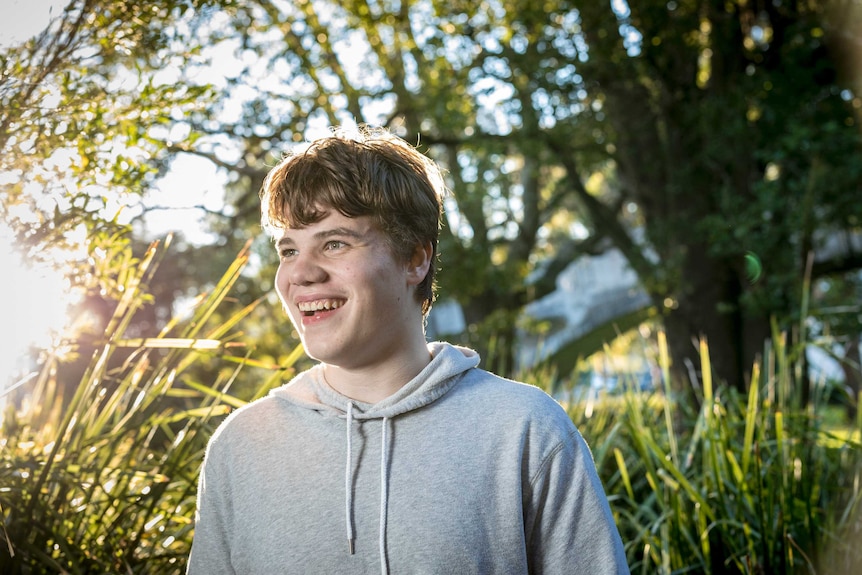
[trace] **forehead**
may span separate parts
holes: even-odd
[[[367,216],[348,217],[335,210],[321,210],[322,217],[316,221],[305,225],[297,225],[285,228],[276,233],[275,238],[278,244],[309,238],[316,239],[323,239],[339,235],[367,238],[379,233],[371,218]]]

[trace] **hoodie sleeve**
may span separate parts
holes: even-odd
[[[527,522],[528,548],[530,571],[532,575],[557,573],[603,575],[628,575],[629,571],[622,542],[587,444],[577,430],[572,427],[568,437],[559,444],[545,459],[539,470],[530,482]]]
[[[228,484],[218,470],[217,457],[210,448],[207,453],[199,478],[197,505],[195,517],[195,531],[187,568],[187,575],[234,575],[235,573],[231,563],[227,524],[232,513],[231,499]]]

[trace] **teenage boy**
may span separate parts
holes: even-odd
[[[443,182],[438,168],[410,145],[382,130],[362,127],[353,133],[338,131],[290,154],[270,172],[261,189],[263,225],[273,235],[280,260],[274,285],[308,356],[319,363],[267,396],[231,414],[210,440],[200,480],[196,529],[188,570],[191,575],[384,573],[403,574],[628,574],[623,547],[588,447],[561,406],[538,388],[504,379],[478,368],[479,356],[472,350],[425,340],[424,320],[432,301]]]

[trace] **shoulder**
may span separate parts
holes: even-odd
[[[285,422],[285,418],[289,418],[296,410],[292,409],[296,403],[303,403],[307,406],[314,400],[313,393],[309,391],[312,369],[300,373],[284,384],[271,390],[268,394],[250,402],[232,411],[221,423],[217,428],[210,439],[210,443],[229,442],[239,439],[246,435],[251,434],[259,437],[266,434],[271,430],[283,429]]]
[[[539,441],[551,448],[562,443],[572,442],[579,433],[563,406],[543,390],[533,385],[504,378],[480,369],[473,369],[465,374],[453,399],[461,403],[461,408],[469,410],[471,420],[477,422],[485,422],[487,426],[529,438],[533,441]]]
[[[242,444],[248,438],[259,436],[265,429],[269,425],[275,424],[275,419],[279,416],[278,401],[271,394],[251,402],[231,412],[218,426],[209,441],[209,450],[228,447],[235,444]]]
[[[495,438],[503,443],[516,442],[525,459],[531,482],[555,465],[578,468],[588,467],[592,461],[592,454],[589,447],[563,406],[543,390],[535,386],[501,377],[479,369],[475,369],[467,373],[458,388],[462,403],[470,412],[469,423],[479,436]]]
[[[562,418],[565,422],[572,423],[567,414],[560,404],[543,390],[533,385],[505,378],[477,368],[466,373],[460,387],[468,395],[473,396],[487,405],[513,411],[519,413],[536,415],[544,417]]]

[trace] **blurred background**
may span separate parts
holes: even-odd
[[[254,237],[253,262],[238,287],[249,301],[269,291],[275,258],[258,225],[258,191],[263,176],[291,144],[324,134],[331,126],[367,123],[387,126],[446,167],[450,189],[443,238],[439,303],[429,322],[429,338],[448,337],[481,349],[492,367],[508,370],[546,360],[567,371],[619,334],[640,326],[663,325],[681,381],[700,369],[695,339],[708,338],[716,376],[741,389],[772,328],[769,321],[806,330],[838,364],[813,351],[819,369],[859,389],[859,382],[840,367],[859,360],[860,201],[858,5],[849,1],[817,2],[611,2],[160,2],[136,7],[123,2],[6,2],[3,30],[2,199],[4,262],[20,279],[7,282],[4,309],[16,327],[2,361],[5,376],[17,364],[23,343],[45,346],[46,331],[99,328],[111,306],[112,261],[103,255],[125,241],[139,254],[150,240],[176,235],[168,265],[153,288],[151,331],[220,273],[246,240]],[[255,344],[275,358],[291,335],[279,313],[268,305]]]
[[[834,466],[849,480],[847,454],[858,452],[862,271],[862,4],[857,0],[275,0],[55,1],[0,0],[0,384],[7,452],[7,493],[31,502],[19,516],[0,498],[7,525],[26,525],[58,464],[87,412],[100,423],[76,447],[83,454],[104,437],[160,413],[139,454],[185,443],[193,426],[201,435],[174,469],[184,468],[179,530],[159,543],[174,563],[133,567],[142,573],[180,569],[189,533],[196,457],[218,417],[280,383],[307,363],[271,289],[277,254],[260,227],[258,191],[265,174],[293,144],[326,134],[330,127],[366,123],[388,127],[445,167],[449,189],[442,233],[438,299],[427,322],[428,336],[478,348],[484,367],[543,386],[562,401],[588,404],[575,419],[592,417],[599,396],[642,392],[663,402],[657,408],[662,452],[681,474],[666,471],[679,492],[685,473],[707,476],[677,458],[676,441],[706,441],[703,406],[726,397],[741,397],[740,433],[757,428],[751,405],[800,415],[800,446],[818,416],[840,440]],[[697,572],[781,572],[814,565],[823,542],[808,495],[809,548],[780,523],[744,528],[742,551],[704,535],[717,517],[690,515],[696,559],[660,551],[662,541],[686,541],[685,526],[664,531],[635,511],[643,502],[624,462],[647,457],[631,445],[615,446],[610,428],[591,418],[599,461],[610,466],[602,478],[628,502],[630,559],[646,571],[690,568]],[[44,535],[57,566],[74,550],[102,545],[83,519],[79,536]],[[809,470],[772,436],[764,439],[779,451],[777,478],[789,489]],[[167,513],[152,513],[114,545],[139,556],[146,525],[165,534]],[[858,484],[841,501],[842,528],[857,524]],[[645,470],[642,485],[659,502],[662,480]],[[13,566],[26,546],[9,532],[4,532]],[[731,453],[754,449],[754,435],[743,435]],[[735,499],[761,505],[748,486]],[[782,429],[770,411],[762,433]],[[778,533],[778,542],[759,549],[767,531]],[[162,397],[169,405],[138,411]],[[164,467],[152,472],[174,486]],[[111,453],[135,453],[124,443]]]

